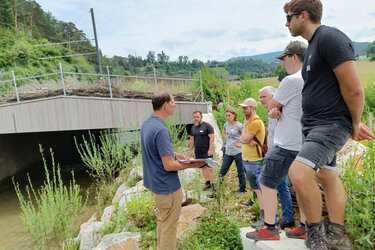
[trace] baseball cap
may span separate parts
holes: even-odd
[[[239,104],[239,106],[246,107],[250,106],[255,107],[257,107],[257,101],[256,103],[255,99],[251,98],[247,98],[242,104]]]
[[[293,41],[288,44],[283,53],[283,54],[277,57],[276,58],[280,60],[283,60],[284,57],[288,55],[292,55],[296,54],[299,55],[303,55],[307,48],[307,46],[304,42],[300,41]]]

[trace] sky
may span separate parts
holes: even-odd
[[[163,50],[172,61],[177,60],[178,56],[188,56],[189,60],[198,59],[204,61],[211,60],[224,61],[236,56],[249,56],[283,50],[288,43],[293,40],[305,40],[301,37],[293,38],[285,26],[285,15],[283,7],[287,0],[199,0],[74,0],[36,0],[41,6],[44,11],[51,12],[54,17],[62,21],[75,23],[77,28],[84,31],[88,38],[94,39],[90,8],[94,8],[99,47],[104,55],[111,57],[115,55],[121,56],[134,55],[145,58],[149,50],[160,54]],[[332,0],[321,0],[323,4],[323,13],[322,24],[337,27],[349,36],[354,42],[375,42],[375,7],[374,0],[358,0],[354,1]]]

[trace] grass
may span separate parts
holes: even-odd
[[[26,195],[22,193],[18,183],[12,180],[19,200],[21,209],[21,218],[26,227],[27,231],[35,242],[43,249],[56,248],[54,247],[70,249],[75,247],[69,239],[75,234],[74,226],[79,214],[85,207],[86,202],[82,196],[80,187],[75,183],[74,174],[72,171],[72,180],[68,186],[64,185],[61,176],[60,167],[55,165],[52,149],[51,151],[52,163],[52,174],[47,168],[47,164],[43,154],[43,150],[40,145],[40,150],[43,160],[46,179],[44,183],[38,190],[33,187],[31,179],[29,177],[29,184],[26,188]]]
[[[347,195],[346,218],[346,227],[349,233],[355,249],[375,249],[375,243],[375,183],[374,185],[375,170],[373,167],[375,164],[375,150],[373,141],[368,143],[369,150],[360,159],[353,158],[345,165],[345,172],[342,179]]]

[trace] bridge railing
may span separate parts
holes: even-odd
[[[96,96],[114,98],[123,98],[121,92],[127,91],[127,97],[134,98],[142,96],[142,92],[148,93],[160,90],[168,90],[174,94],[179,93],[186,93],[190,100],[204,102],[201,71],[196,72],[196,78],[181,76],[157,76],[155,69],[153,69],[153,74],[149,75],[140,75],[136,76],[115,74],[111,74],[109,66],[106,67],[106,72],[102,74],[72,72],[64,71],[60,62],[59,67],[59,72],[16,78],[14,71],[12,69],[12,79],[0,81],[0,103],[20,102],[26,100],[44,98],[42,97],[61,95],[73,95]],[[21,83],[28,80],[26,85]]]

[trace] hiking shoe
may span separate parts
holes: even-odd
[[[251,228],[252,227],[258,230],[262,228],[264,224],[264,219],[260,218],[259,217],[258,221],[254,222],[256,223],[251,224]]]
[[[211,189],[212,187],[211,183],[205,183],[205,184],[202,189],[204,191]]]
[[[309,249],[314,250],[329,250],[329,245],[326,239],[324,232],[324,227],[323,223],[319,223],[319,225],[311,227],[310,228],[306,222],[307,232],[307,238],[305,242],[306,245]]]
[[[251,198],[249,200],[241,203],[242,205],[246,206],[250,206],[254,205],[254,203]]]
[[[279,223],[280,227],[282,230],[287,227],[289,228],[293,228],[295,225],[295,221],[287,222],[283,221],[285,220],[280,220]]]
[[[327,222],[326,235],[328,243],[329,243],[330,249],[335,250],[350,250],[352,249],[352,245],[348,236],[346,233],[345,227],[335,223],[331,223],[328,218]]]
[[[302,239],[306,239],[307,237],[305,228],[303,228],[300,224],[298,227],[292,230],[290,230],[286,232],[286,236],[289,238]]]
[[[280,240],[280,236],[279,233],[278,228],[274,228],[273,230],[268,229],[267,226],[265,226],[258,231],[252,232],[248,232],[246,235],[247,238],[255,240]]]

